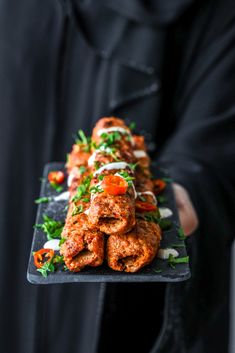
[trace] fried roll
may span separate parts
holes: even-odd
[[[88,225],[87,215],[84,212],[79,214],[75,214],[74,208],[79,206],[74,206],[74,204],[70,203],[65,225],[61,236],[67,240],[61,245],[60,253],[64,256],[65,263],[69,270],[74,272],[78,272],[87,266],[97,267],[103,263],[104,255],[104,234],[97,230],[91,230]]]
[[[148,222],[144,220],[138,219],[135,227],[129,232],[125,234],[113,235],[109,236],[106,248],[107,254],[106,256],[109,267],[116,271],[135,272],[139,270],[151,262],[156,255],[158,250],[161,238],[161,231],[160,227],[156,224],[152,222]]]

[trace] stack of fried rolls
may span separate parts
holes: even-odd
[[[152,262],[157,253],[161,238],[161,230],[158,224],[138,216],[137,201],[143,200],[156,208],[156,198],[154,194],[154,187],[150,171],[150,159],[147,153],[143,136],[136,136],[131,134],[131,130],[125,125],[124,121],[115,117],[104,117],[99,120],[93,130],[89,147],[85,143],[74,144],[66,165],[68,174],[68,186],[70,195],[67,215],[62,235],[65,240],[61,247],[60,251],[64,258],[65,263],[70,271],[77,272],[88,266],[96,267],[102,264],[105,258],[109,267],[116,271],[135,272]],[[118,180],[124,179],[127,186],[125,192],[117,193],[102,188],[104,180],[108,180],[111,176],[118,176]]]

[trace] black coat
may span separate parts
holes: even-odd
[[[234,144],[235,86],[235,8],[232,0],[209,0],[201,1],[179,0],[142,2],[137,0],[70,0],[3,0],[0,4],[0,138],[1,163],[0,182],[1,187],[0,228],[1,239],[0,304],[0,352],[5,353],[102,353],[106,352],[175,353],[226,353],[228,341],[228,307],[230,251],[234,221],[235,148]],[[38,287],[27,283],[26,273],[36,209],[33,200],[38,196],[40,185],[39,179],[45,163],[51,161],[63,161],[72,144],[72,135],[79,127],[89,133],[98,117],[111,114],[135,121],[140,132],[145,134],[153,157],[170,167],[172,178],[187,188],[200,218],[200,230],[188,240],[188,248],[191,255],[192,278],[185,283],[168,285],[148,283],[138,284],[73,284]],[[129,341],[124,345],[125,337]]]

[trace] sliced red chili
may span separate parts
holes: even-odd
[[[115,175],[108,175],[103,178],[101,185],[102,189],[109,194],[114,195],[118,195],[125,194],[127,190],[128,186],[128,185],[127,181],[123,178],[119,176]]]
[[[43,248],[34,253],[34,263],[37,268],[41,268],[44,264],[51,261],[54,255],[54,250],[52,249],[45,249]]]
[[[135,204],[136,210],[139,212],[148,212],[155,211],[157,208],[157,206],[151,203],[141,201],[137,200]]]
[[[63,172],[61,171],[50,171],[48,175],[48,179],[50,183],[61,184],[64,182],[65,176]]]
[[[154,191],[155,195],[156,195],[160,193],[164,190],[166,186],[166,182],[161,179],[155,179],[157,180],[153,180],[154,186]]]

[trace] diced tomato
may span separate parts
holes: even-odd
[[[137,200],[135,204],[136,210],[139,212],[148,212],[155,211],[157,208],[157,206],[151,203],[141,201]]]
[[[50,183],[61,184],[64,182],[65,176],[63,172],[61,171],[50,171],[48,175],[48,179]]]
[[[164,190],[166,186],[166,182],[161,179],[155,179],[157,180],[153,180],[154,186],[154,191],[155,195],[156,195],[160,193]]]
[[[45,249],[43,248],[34,253],[34,263],[37,268],[41,268],[44,264],[51,261],[54,255],[54,250],[50,249]],[[46,258],[46,262],[45,260]]]
[[[114,195],[118,195],[125,194],[127,190],[128,186],[128,185],[127,181],[123,178],[119,176],[115,175],[108,175],[103,178],[101,185],[102,189],[109,194]]]

